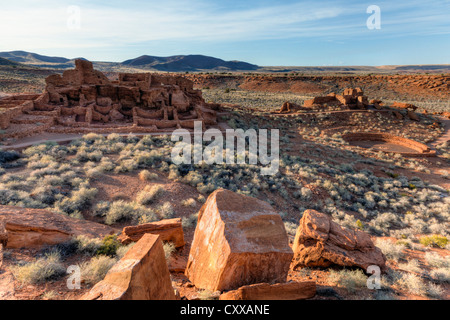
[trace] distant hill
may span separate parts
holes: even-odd
[[[416,73],[450,73],[450,64],[432,65],[397,65],[375,66],[259,66],[245,62],[239,61],[227,61],[214,57],[202,55],[180,55],[164,57],[144,55],[139,57],[121,62],[93,61],[94,67],[103,72],[144,72],[151,71],[174,72],[209,72],[253,71],[261,73],[289,73],[293,72],[311,74],[336,74],[366,74],[370,73],[379,74],[388,74],[397,73],[401,74]],[[63,57],[52,57],[24,51],[11,51],[9,52],[0,52],[0,65],[8,65],[12,66],[11,63],[17,63],[23,67],[23,65],[49,69],[70,69],[74,67],[75,58],[71,59]]]
[[[71,60],[66,58],[60,57],[52,57],[40,55],[39,54],[22,51],[12,51],[10,52],[0,52],[0,57],[13,61],[21,63],[26,63],[30,64],[35,63],[35,64],[42,63],[48,63],[65,64]]]
[[[174,72],[189,71],[217,70],[230,71],[247,71],[260,69],[257,65],[239,61],[224,61],[224,60],[208,56],[200,55],[181,55],[166,57],[160,57],[144,55],[140,57],[122,62],[122,65],[142,68],[155,69],[161,71],[170,71]]]
[[[7,59],[1,58],[0,59],[0,66],[14,66],[19,64],[15,62]]]
[[[133,59],[127,60],[121,63],[113,62],[94,62],[94,66],[98,66],[102,70],[107,70],[109,67],[116,70],[121,67],[130,68],[159,71],[167,71],[176,72],[212,70],[221,71],[247,71],[260,69],[257,65],[239,61],[226,61],[217,58],[201,55],[181,55],[166,57],[160,57],[146,55]],[[69,68],[73,68],[75,59],[70,59],[62,57],[51,57],[23,51],[12,51],[10,52],[0,52],[0,57],[12,61],[43,68],[65,69]]]

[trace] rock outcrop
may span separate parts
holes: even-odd
[[[224,293],[218,298],[221,300],[301,300],[313,298],[316,293],[316,283],[312,280],[307,282],[291,282],[275,284],[272,285],[267,283],[257,284],[242,287],[238,289]]]
[[[173,219],[167,219],[156,222],[149,223],[136,226],[129,226],[124,228],[121,234],[118,238],[122,243],[122,244],[126,245],[132,242],[137,242],[143,235],[148,233],[153,234],[159,234],[162,241],[171,242],[175,245],[176,248],[182,247],[185,245],[184,236],[184,231],[183,233],[181,218],[175,218]]]
[[[6,246],[7,245],[8,237],[5,227],[5,223],[3,218],[0,218],[0,271],[3,263],[3,250]]]
[[[69,240],[73,237],[80,235],[85,235],[93,238],[102,237],[116,232],[115,230],[107,226],[98,223],[67,217],[58,213],[54,213],[47,210],[37,209],[30,209],[11,206],[0,206],[0,219],[4,218],[7,237],[7,248],[34,248],[46,245],[54,245]]]
[[[81,300],[175,300],[175,292],[172,286],[161,240],[158,235],[146,234],[133,246],[119,262],[112,267],[103,280],[96,284],[88,293],[81,297]]]
[[[382,271],[386,268],[386,259],[380,249],[375,247],[369,236],[365,233],[344,228],[333,222],[330,216],[313,210],[306,210],[300,222],[296,235],[293,247],[294,257],[291,268],[296,269],[300,267],[328,267],[333,265],[337,265],[345,267],[359,267],[365,270],[372,265],[379,266]]]
[[[285,282],[291,261],[293,256],[283,222],[280,217],[269,204],[260,200],[226,190],[220,189],[210,195],[199,213],[198,221],[190,251],[186,272],[187,276],[196,287],[213,291],[233,290],[245,285],[268,282],[268,283]]]

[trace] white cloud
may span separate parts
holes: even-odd
[[[334,2],[312,1],[280,5],[248,7],[231,10],[225,7],[227,2],[185,1],[97,1],[95,5],[88,1],[56,1],[52,0],[40,1],[25,0],[2,4],[0,11],[0,50],[11,50],[15,49],[32,50],[55,48],[93,48],[125,46],[159,40],[190,41],[228,41],[299,38],[306,37],[351,37],[365,34],[366,8],[358,2],[349,1],[345,4]],[[434,30],[433,26],[438,23],[448,23],[450,14],[440,7],[414,1],[406,3],[379,2],[382,12],[382,29],[385,35],[446,33],[445,29]],[[67,20],[71,17],[67,10],[68,6],[79,3],[81,11],[81,28],[73,31],[67,27]],[[437,4],[448,7],[448,2],[435,0]],[[415,6],[425,9],[414,10]]]

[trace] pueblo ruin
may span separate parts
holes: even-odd
[[[194,127],[194,121],[201,121],[204,127],[217,124],[217,117],[214,109],[217,105],[205,103],[201,91],[193,89],[193,82],[180,76],[144,73],[120,73],[116,81],[109,80],[102,72],[94,70],[92,62],[79,59],[75,63],[75,69],[66,71],[61,75],[57,74],[46,77],[46,90],[40,95],[19,95],[6,98],[1,101],[3,110],[0,123],[0,129],[4,130],[9,129],[5,137],[18,138],[43,131],[60,133],[109,132],[112,128],[117,132],[140,132],[144,133],[153,132],[159,132],[169,129],[184,128],[189,129]]]

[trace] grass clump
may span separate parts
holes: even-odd
[[[165,258],[167,262],[169,262],[172,255],[175,252],[176,248],[173,242],[167,242],[163,244],[164,254],[165,252]]]
[[[398,245],[388,240],[381,239],[377,239],[376,244],[377,247],[381,250],[388,260],[392,260],[397,262],[402,259],[404,259],[405,255],[403,251],[403,247],[402,245]]]
[[[117,259],[109,256],[101,255],[95,257],[88,261],[81,264],[80,266],[82,281],[88,284],[94,284],[100,281],[105,277],[107,273],[114,265],[117,261]]]
[[[149,181],[156,180],[158,177],[158,175],[147,170],[142,170],[139,174],[139,179],[142,181]]]
[[[194,207],[196,206],[196,202],[195,199],[191,198],[189,199],[184,200],[181,202],[182,206],[187,207]]]
[[[133,202],[126,202],[122,200],[118,200],[110,204],[108,210],[105,214],[105,224],[111,225],[119,221],[124,220],[131,220],[135,222],[144,223],[152,222],[157,220],[156,216],[152,209],[147,208],[139,203]]]
[[[14,276],[20,283],[25,284],[38,284],[43,283],[50,280],[55,280],[66,274],[66,270],[61,262],[60,254],[56,251],[54,251],[32,262],[21,265],[17,265],[12,268],[12,272]]]
[[[367,278],[365,274],[364,274],[362,270],[349,270],[346,269],[337,271],[335,270],[330,270],[328,278],[331,282],[339,286],[344,288],[353,293],[359,288],[365,288],[367,285]]]
[[[155,185],[151,187],[147,186],[141,191],[137,194],[136,201],[137,202],[142,205],[147,205],[152,203],[161,195],[164,190],[165,189],[161,186],[159,185]]]

